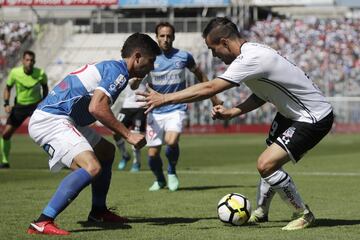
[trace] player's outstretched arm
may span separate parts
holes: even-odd
[[[214,80],[193,85],[181,91],[176,92],[168,94],[161,94],[155,91],[148,86],[147,87],[148,92],[136,92],[137,95],[143,96],[143,98],[139,99],[140,102],[145,102],[145,106],[147,107],[146,113],[150,112],[154,108],[167,104],[182,103],[186,103],[193,102],[209,98],[213,96],[218,93],[235,86],[235,84],[229,82],[219,78],[214,79]]]
[[[215,119],[223,119],[221,120],[230,119],[240,115],[245,114],[261,106],[265,103],[265,101],[261,99],[254,94],[251,95],[251,96],[247,98],[244,102],[235,107],[227,109],[221,105],[214,106],[211,112],[212,118]]]
[[[208,82],[209,80],[205,73],[197,66],[192,71],[200,83],[201,82]],[[213,105],[214,106],[218,105],[222,105],[223,103],[224,102],[215,95],[210,98],[210,99]]]
[[[109,105],[110,100],[108,96],[104,92],[100,90],[95,90],[90,103],[89,108],[89,112],[98,120],[105,126],[114,132],[120,135],[129,143],[135,146],[135,148],[140,148],[146,145],[146,141],[144,135],[136,133],[133,133],[128,129],[120,122],[116,119],[113,113],[110,108],[110,103]]]

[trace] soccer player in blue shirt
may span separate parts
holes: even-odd
[[[179,186],[179,181],[176,174],[176,166],[180,153],[178,144],[184,121],[186,116],[187,104],[171,104],[154,109],[147,115],[147,122],[146,137],[148,149],[148,160],[150,168],[155,175],[156,179],[148,191],[157,191],[166,186],[166,182],[162,167],[163,164],[160,155],[162,145],[166,144],[165,154],[168,160],[168,187],[170,191],[176,191]],[[205,82],[209,80],[196,64],[193,57],[190,53],[174,48],[172,43],[175,39],[175,29],[169,22],[161,22],[156,26],[155,31],[156,37],[162,54],[157,57],[155,63],[155,68],[145,79],[157,92],[164,93],[171,93],[186,89],[185,69],[189,69],[193,73],[200,82]],[[215,96],[211,98],[213,105],[221,104],[221,101]]]
[[[160,54],[160,50],[156,42],[146,34],[134,33],[126,40],[121,51],[122,59],[118,61],[113,60],[100,62],[86,65],[66,76],[48,95],[38,106],[29,122],[29,133],[33,140],[43,148],[49,155],[49,165],[51,171],[58,171],[64,167],[70,168],[72,172],[63,179],[55,193],[42,212],[38,219],[31,223],[28,229],[28,234],[69,235],[68,231],[61,229],[55,225],[54,220],[78,195],[85,187],[91,184],[92,188],[92,207],[88,217],[88,221],[101,222],[116,222],[125,223],[127,219],[117,215],[109,210],[106,205],[106,200],[111,178],[111,169],[114,158],[115,147],[88,126],[97,120],[114,132],[120,135],[129,143],[138,148],[145,146],[146,142],[145,137],[141,134],[133,133],[117,120],[109,107],[115,101],[130,79],[135,77],[142,78],[153,69],[156,56]]]

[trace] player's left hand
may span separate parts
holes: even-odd
[[[148,109],[145,111],[145,115],[146,114],[151,111],[151,110],[164,104],[165,103],[165,99],[164,95],[157,92],[151,88],[150,88],[148,84],[147,83],[146,89],[147,87],[147,92],[142,92],[138,91],[137,90],[136,95],[140,96],[137,100],[137,102],[144,102],[144,105],[142,105]]]
[[[221,119],[223,120],[232,118],[232,109],[228,109],[221,105],[217,105],[213,107],[211,113],[213,119]]]

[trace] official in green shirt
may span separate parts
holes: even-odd
[[[0,168],[9,168],[9,156],[11,145],[10,139],[16,130],[24,121],[27,117],[31,116],[37,105],[48,93],[47,78],[44,70],[34,67],[35,63],[35,53],[28,50],[23,53],[22,62],[22,66],[16,67],[10,71],[3,94],[5,112],[10,114],[7,120],[6,125],[3,131],[0,146],[1,144],[2,161],[0,164]],[[14,85],[16,89],[16,94],[13,108],[10,106],[9,102],[11,90]]]

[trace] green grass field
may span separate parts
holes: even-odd
[[[86,222],[91,201],[90,188],[86,188],[72,204],[58,217],[57,224],[73,233],[68,237],[31,236],[25,233],[30,221],[37,218],[63,177],[69,172],[66,170],[56,174],[49,173],[47,166],[47,155],[26,136],[19,135],[13,138],[10,170],[0,170],[0,239],[84,239],[88,240],[125,239],[253,239],[290,239],[295,240],[322,239],[326,240],[341,239],[351,240],[360,239],[360,138],[356,135],[330,135],[308,154],[296,165],[289,163],[285,168],[292,176],[304,200],[309,204],[317,218],[317,225],[313,228],[292,232],[285,232],[280,229],[290,220],[291,212],[278,196],[274,198],[270,212],[270,222],[259,225],[234,227],[225,225],[217,219],[216,206],[220,198],[227,193],[238,192],[247,196],[255,206],[256,187],[259,177],[256,170],[256,160],[258,155],[264,148],[265,135],[222,135],[182,136],[180,161],[178,167],[178,173],[180,180],[180,190],[176,192],[165,190],[154,192],[146,191],[154,180],[146,164],[145,150],[143,153],[143,170],[139,173],[120,172],[115,169],[118,159],[114,165],[113,177],[108,199],[108,206],[116,208],[118,213],[130,217],[131,221],[128,225],[93,225]]]

